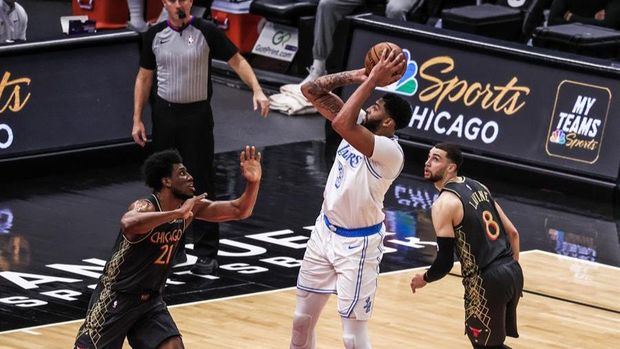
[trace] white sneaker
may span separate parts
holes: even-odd
[[[313,65],[308,68],[309,75],[300,83],[303,84],[307,82],[316,80],[318,78],[327,74],[327,71],[324,69],[318,69]]]

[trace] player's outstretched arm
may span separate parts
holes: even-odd
[[[251,215],[257,199],[262,173],[262,168],[260,163],[261,157],[260,152],[257,152],[255,147],[246,146],[240,155],[240,164],[242,176],[246,179],[246,187],[244,193],[237,199],[226,201],[216,201],[202,200],[195,208],[195,218],[213,222],[221,222],[233,220],[238,220],[247,218]]]
[[[330,121],[334,119],[344,104],[341,98],[336,95],[331,91],[339,87],[363,82],[366,78],[364,69],[360,69],[331,74],[320,77],[316,80],[305,83],[301,86],[302,94],[311,102],[318,112]]]
[[[123,233],[129,239],[135,236],[145,234],[149,232],[154,228],[160,225],[175,219],[190,219],[193,215],[192,208],[198,203],[205,198],[206,194],[202,194],[186,200],[179,208],[169,211],[157,211],[153,204],[149,201],[144,199],[135,202],[131,204],[128,210],[121,219],[121,228]]]
[[[518,231],[514,225],[497,202],[495,202],[496,211],[497,210],[501,220],[503,226],[506,230],[507,235],[510,242],[513,254],[513,258],[517,261],[519,260],[520,246],[519,234]]]

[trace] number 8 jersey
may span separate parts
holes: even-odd
[[[465,278],[478,275],[496,261],[512,257],[512,252],[509,240],[495,206],[495,202],[487,188],[482,184],[474,180],[460,176],[447,183],[442,191],[448,191],[458,196],[462,204],[464,212],[463,219],[459,225],[454,227],[456,242],[456,251],[461,264],[462,274]]]

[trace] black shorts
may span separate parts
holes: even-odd
[[[473,345],[486,346],[494,346],[503,344],[506,336],[518,338],[516,310],[523,288],[523,274],[520,266],[516,261],[513,260],[490,267],[479,276],[464,279],[465,291],[465,332]]]
[[[171,316],[161,295],[137,294],[114,294],[108,296],[97,289],[93,295],[86,318],[79,331],[75,343],[75,349],[121,349],[126,337],[133,348],[155,349],[168,338],[180,336],[178,329]]]

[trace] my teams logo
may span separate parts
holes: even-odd
[[[566,143],[566,134],[564,131],[557,129],[552,133],[552,134],[549,140],[550,142],[563,145],[564,144]]]
[[[413,96],[417,92],[418,88],[418,83],[416,79],[416,76],[418,72],[418,66],[416,62],[411,59],[411,55],[409,49],[403,49],[403,53],[405,57],[407,64],[406,70],[401,79],[394,83],[390,85],[383,87],[379,87],[376,89],[383,91],[399,94],[407,96]]]
[[[606,123],[612,95],[609,88],[580,82],[565,80],[558,85],[556,99],[549,126],[546,144],[546,152],[548,156],[561,158],[589,164],[597,162],[603,142]]]

